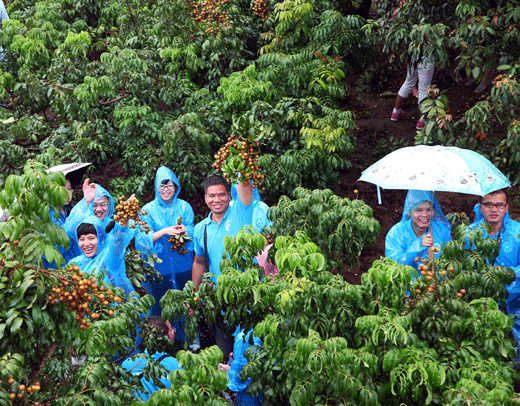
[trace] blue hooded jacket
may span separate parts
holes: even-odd
[[[401,221],[392,227],[386,236],[385,245],[385,256],[394,260],[403,265],[409,265],[418,270],[419,262],[415,262],[415,257],[424,258],[428,258],[428,247],[422,246],[422,239],[423,235],[417,237],[412,227],[412,221],[410,216],[410,212],[425,202],[433,202],[434,212],[430,227],[434,242],[434,246],[440,249],[443,242],[451,241],[451,225],[444,215],[437,200],[434,196],[432,192],[417,190],[409,190],[406,198],[402,217]],[[440,252],[435,254],[437,258],[440,254]]]
[[[228,389],[237,393],[236,404],[241,405],[260,406],[262,403],[262,395],[260,394],[254,397],[249,396],[245,391],[251,382],[250,376],[244,383],[241,378],[241,372],[243,368],[248,362],[245,356],[246,350],[250,347],[249,340],[252,330],[246,334],[244,330],[240,330],[239,333],[235,332],[235,339],[233,349],[233,359],[228,374]],[[253,342],[256,347],[260,347],[263,345],[261,339],[253,335]]]
[[[88,204],[86,202],[84,198],[77,204],[72,209],[63,226],[70,239],[78,239],[75,235],[77,227],[86,217],[94,215],[93,206],[94,202],[106,195],[108,199],[108,204],[109,206],[106,214],[102,222],[103,227],[106,227],[111,220],[114,214],[115,205],[115,201],[108,191],[100,185],[96,185],[96,195],[94,200]]]
[[[145,284],[146,290],[155,297],[156,302],[151,314],[160,314],[159,301],[169,288],[182,290],[187,278],[191,278],[191,272],[193,261],[193,252],[194,246],[193,241],[187,243],[185,247],[189,252],[183,255],[171,250],[172,245],[168,240],[171,236],[165,235],[153,242],[153,233],[177,224],[178,219],[182,216],[182,223],[185,227],[187,235],[192,238],[194,233],[194,213],[189,203],[178,198],[181,188],[178,179],[173,171],[162,165],[157,171],[155,179],[155,199],[143,207],[141,214],[141,218],[151,229],[147,237],[140,233],[136,237],[136,248],[145,253],[151,250],[164,262],[155,265],[155,269],[162,274],[163,278],[162,284],[158,285]],[[170,180],[175,184],[176,190],[170,202],[166,202],[160,197],[159,188],[164,180]],[[175,275],[182,273],[182,282],[180,277]]]
[[[103,282],[112,284],[113,286],[122,288],[127,295],[134,290],[133,286],[126,275],[126,270],[124,260],[126,247],[129,243],[128,238],[131,238],[131,234],[127,233],[122,226],[117,223],[111,233],[112,237],[109,244],[105,229],[100,219],[95,216],[90,216],[77,225],[75,233],[75,241],[78,242],[77,229],[81,224],[90,224],[94,226],[96,230],[98,241],[98,248],[95,255],[90,258],[82,254],[72,259],[69,263],[76,263],[81,271],[91,275],[100,270],[104,271],[105,275]]]
[[[484,231],[484,238],[490,238],[497,239],[500,235],[500,249],[498,257],[494,260],[494,265],[510,268],[514,271],[516,278],[511,284],[506,286],[509,296],[506,302],[508,313],[516,315],[515,323],[513,327],[513,334],[518,343],[520,350],[520,238],[520,223],[511,219],[508,212],[505,213],[500,232],[492,236],[488,236],[487,231],[481,226],[484,221],[480,208],[480,204],[474,205],[475,221],[469,227],[470,230],[479,227]]]

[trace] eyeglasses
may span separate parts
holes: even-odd
[[[100,209],[104,209],[108,208],[108,203],[100,203],[98,204],[93,204],[93,208],[95,209],[102,208]]]
[[[502,210],[506,207],[506,203],[501,202],[497,203],[488,202],[484,202],[480,204],[487,209],[495,208],[496,209]]]
[[[165,189],[171,190],[175,189],[175,185],[173,184],[162,184],[159,186],[159,190],[167,190]]]

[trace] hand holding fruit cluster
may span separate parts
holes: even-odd
[[[130,220],[134,220],[135,224],[130,224],[129,227],[134,229],[138,226],[140,226],[140,231],[150,232],[150,227],[144,222],[140,216],[140,208],[138,200],[133,196],[126,200],[124,195],[119,198],[120,202],[116,207],[116,213],[113,219],[118,222],[123,226]],[[143,215],[147,215],[147,211],[143,211]]]
[[[265,190],[262,186],[264,176],[260,172],[256,160],[259,155],[255,152],[253,144],[248,140],[233,136],[230,136],[227,143],[221,147],[215,157],[216,161],[212,166],[221,171],[224,177],[232,183],[237,183],[240,173],[240,181],[245,182],[251,180],[254,182],[252,187],[256,186]]]
[[[184,255],[189,252],[185,247],[186,244],[192,240],[185,231],[184,232],[170,236],[167,241],[172,244],[171,249],[173,251],[177,251],[180,255]],[[177,222],[177,226],[182,225],[182,216],[180,216]]]
[[[103,308],[110,306],[112,302],[118,303],[122,303],[122,299],[104,286],[97,283],[94,277],[90,278],[89,275],[79,271],[78,265],[68,267],[68,270],[71,274],[71,280],[64,280],[56,287],[52,287],[53,294],[49,295],[48,299],[51,306],[58,300],[67,306],[69,311],[76,311],[76,319],[80,325],[79,328],[85,330],[90,327],[90,323],[87,318],[88,316],[93,320],[98,319]],[[113,310],[108,309],[107,316],[113,316]]]

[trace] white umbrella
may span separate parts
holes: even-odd
[[[453,147],[419,145],[402,148],[389,154],[363,171],[359,180],[376,184],[378,188],[378,200],[381,205],[381,200],[379,187],[387,189],[410,189],[453,192],[483,196],[491,192],[511,186],[509,180],[485,157],[474,151]]]

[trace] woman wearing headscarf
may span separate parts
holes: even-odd
[[[421,263],[414,260],[417,258],[428,258],[428,251],[430,247],[440,248],[443,242],[451,241],[451,224],[444,215],[436,198],[434,197],[433,192],[417,190],[409,190],[405,201],[402,220],[391,228],[386,237],[385,244],[385,256],[394,260],[403,265],[409,265],[418,270],[418,264]],[[435,254],[437,258],[440,254],[440,252]],[[418,272],[420,277],[422,272]]]
[[[186,232],[189,237],[193,237],[194,225],[194,212],[189,203],[178,198],[181,188],[176,176],[168,167],[161,166],[157,171],[155,181],[155,199],[143,207],[141,214],[141,218],[150,228],[149,238],[136,238],[136,248],[145,253],[149,251],[155,252],[163,262],[155,265],[155,269],[162,274],[163,280],[161,284],[145,284],[147,291],[154,296],[156,302],[152,310],[152,315],[161,315],[159,301],[168,289],[182,290],[186,282],[191,279],[191,273],[193,261],[193,241],[189,242],[183,247],[189,251],[183,255],[176,251],[172,251],[172,244],[167,240],[172,236]],[[182,225],[177,223],[182,217]]]
[[[126,247],[129,243],[128,239],[132,237],[131,233],[126,232],[125,227],[117,223],[111,233],[112,237],[109,245],[107,242],[107,235],[104,227],[100,219],[95,216],[90,216],[79,223],[75,230],[76,241],[83,254],[72,259],[69,263],[75,263],[81,271],[92,275],[96,272],[103,271],[105,276],[103,282],[112,284],[113,286],[122,288],[127,295],[134,290],[133,286],[126,275],[126,270],[124,260]]]

